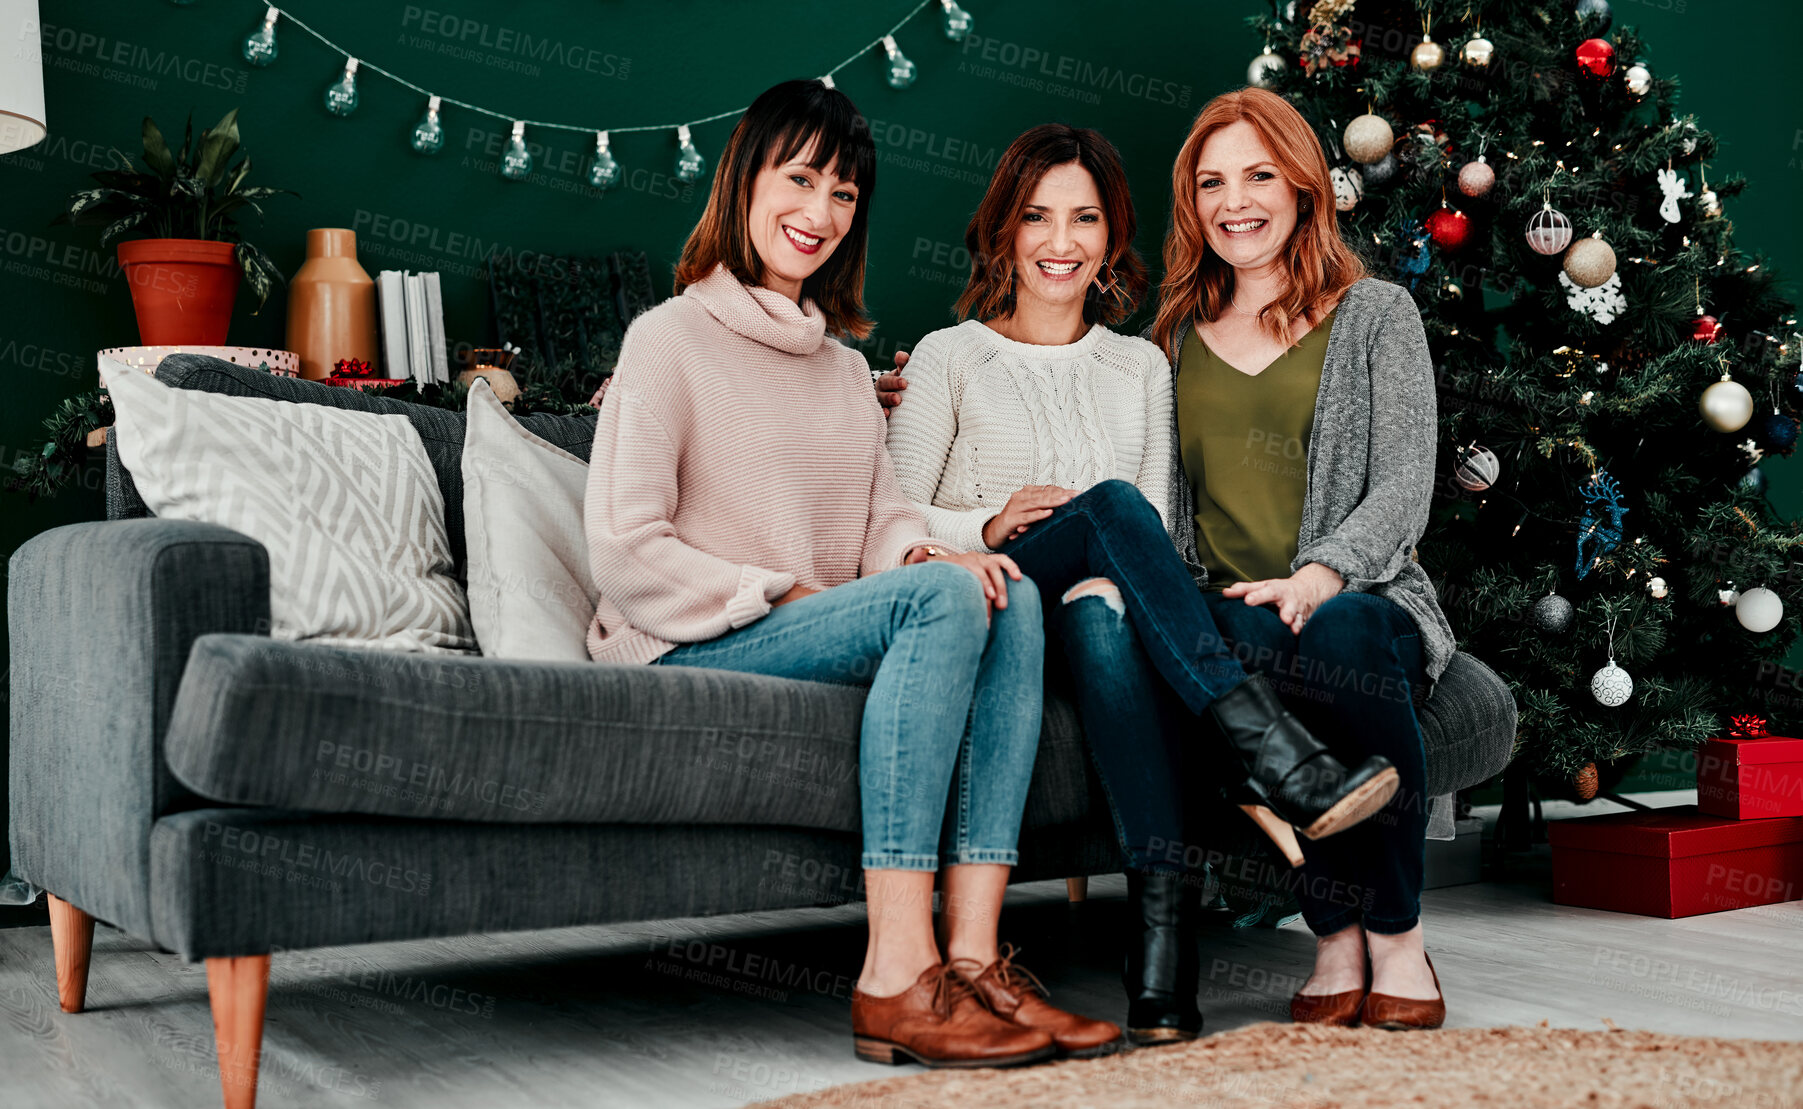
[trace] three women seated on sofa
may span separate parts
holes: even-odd
[[[1125,174],[1115,149],[1097,132],[1052,124],[1028,130],[1006,150],[966,234],[973,270],[956,308],[964,322],[922,338],[875,405],[864,358],[832,337],[870,333],[861,295],[877,158],[867,125],[845,94],[810,79],[768,89],[737,124],[676,270],[677,296],[631,324],[595,435],[585,513],[593,572],[608,585],[588,638],[594,660],[716,668],[868,686],[858,753],[869,946],[851,1005],[855,1051],[866,1060],[990,1067],[1118,1049],[1121,1027],[1055,1008],[997,935],[1039,736],[1045,665],[1066,669],[1127,864],[1132,926],[1124,961],[1128,1040],[1148,1045],[1199,1035],[1199,819],[1225,796],[1302,868],[1298,897],[1318,943],[1315,970],[1291,1004],[1295,1020],[1434,1028],[1445,1013],[1418,923],[1425,824],[1423,747],[1413,705],[1453,654],[1453,637],[1410,550],[1425,526],[1433,476],[1434,391],[1421,318],[1402,290],[1369,278],[1338,235],[1326,160],[1307,122],[1280,97],[1254,88],[1222,95],[1202,109],[1178,155],[1164,275],[1149,340],[1112,332],[1148,291]],[[930,911],[938,868],[944,933]]]

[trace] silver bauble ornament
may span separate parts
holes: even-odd
[[[1395,142],[1395,135],[1388,121],[1376,114],[1364,114],[1353,119],[1346,127],[1343,133],[1343,146],[1348,156],[1357,162],[1367,165],[1380,161],[1391,149]]]
[[[1594,288],[1602,285],[1615,274],[1617,265],[1614,250],[1603,240],[1592,236],[1576,241],[1566,253],[1563,265],[1566,275],[1576,284],[1585,288]]]
[[[1364,184],[1362,174],[1343,167],[1333,167],[1330,171],[1330,180],[1333,188],[1336,210],[1343,212],[1350,211],[1355,208],[1363,194]]]
[[[1625,703],[1632,695],[1633,685],[1632,677],[1611,658],[1606,666],[1596,671],[1591,680],[1591,690],[1594,698],[1605,707],[1617,707]]]
[[[1574,617],[1574,609],[1569,600],[1555,593],[1550,593],[1535,603],[1530,612],[1530,619],[1536,630],[1545,634],[1561,634],[1569,629]]]
[[[1580,20],[1588,18],[1595,21],[1585,28],[1594,36],[1603,36],[1612,24],[1612,13],[1608,0],[1577,0],[1574,13]]]
[[[1697,138],[1698,128],[1693,121],[1685,120],[1680,127],[1680,133],[1682,137],[1680,147],[1683,154],[1687,156],[1694,154],[1697,148]]]
[[[1705,218],[1718,218],[1722,213],[1722,208],[1718,195],[1711,189],[1706,189],[1696,197],[1699,210]]]
[[[1664,578],[1655,576],[1649,579],[1646,584],[1650,595],[1656,599],[1665,599],[1669,594],[1669,587]]]
[[[1494,483],[1500,472],[1500,463],[1495,453],[1484,447],[1473,445],[1462,449],[1461,457],[1455,466],[1454,477],[1458,484],[1466,490],[1476,492],[1489,488]]]
[[[1445,50],[1425,35],[1423,40],[1412,49],[1410,57],[1411,64],[1416,70],[1427,71],[1439,68],[1445,60]]]
[[[1571,243],[1573,231],[1569,217],[1546,205],[1530,218],[1526,234],[1527,242],[1534,251],[1543,255],[1561,254]]]
[[[1725,433],[1738,431],[1748,423],[1753,413],[1754,403],[1749,391],[1724,373],[1722,378],[1705,389],[1700,399],[1699,409],[1704,421],[1711,429]]]
[[[1784,615],[1781,598],[1774,592],[1762,586],[1741,593],[1734,606],[1736,618],[1748,631],[1761,634],[1769,631],[1778,625]]]
[[[1275,83],[1275,79],[1288,68],[1288,60],[1276,53],[1268,43],[1263,52],[1252,60],[1247,68],[1247,84],[1263,88],[1269,88]]]
[[[1361,176],[1367,188],[1380,187],[1390,182],[1396,175],[1400,167],[1399,161],[1392,151],[1376,162],[1361,166]]]
[[[1496,176],[1494,171],[1480,154],[1477,160],[1468,163],[1461,168],[1456,181],[1460,192],[1469,197],[1480,198],[1488,194],[1495,184]]]
[[[1494,56],[1495,49],[1491,41],[1479,35],[1469,40],[1461,47],[1460,56],[1466,64],[1479,68],[1488,67]]]
[[[1650,91],[1651,77],[1650,71],[1643,65],[1635,64],[1626,69],[1623,76],[1624,84],[1629,93],[1637,97],[1644,96]]]
[[[1717,591],[1718,597],[1718,604],[1724,607],[1732,606],[1738,601],[1740,594],[1735,590],[1730,582],[1727,587]]]

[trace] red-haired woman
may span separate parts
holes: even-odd
[[[1455,651],[1454,635],[1412,550],[1427,522],[1435,468],[1436,404],[1430,355],[1418,310],[1404,289],[1370,277],[1339,235],[1326,157],[1311,127],[1291,104],[1269,91],[1249,88],[1216,97],[1198,114],[1173,168],[1173,211],[1152,338],[1176,368],[1176,424],[1182,464],[1172,482],[1177,543],[1238,657],[1275,676],[1292,710],[1344,760],[1384,756],[1400,771],[1402,786],[1381,815],[1340,836],[1308,845],[1297,897],[1318,940],[1314,972],[1291,1003],[1294,1020],[1406,1028],[1439,1026],[1445,1006],[1425,950],[1419,916],[1426,820],[1424,751],[1416,709]]]
[[[957,307],[965,322],[923,337],[906,363],[912,392],[890,420],[888,443],[902,491],[921,507],[933,532],[969,549],[1004,552],[1059,606],[1048,614],[1048,637],[1062,642],[1085,730],[1116,819],[1136,925],[1126,963],[1129,1037],[1142,1044],[1190,1038],[1199,1032],[1195,927],[1200,877],[1185,870],[1187,836],[1178,774],[1205,713],[1228,740],[1231,794],[1294,856],[1293,824],[1312,839],[1341,832],[1382,807],[1396,789],[1397,773],[1381,754],[1342,763],[1287,710],[1265,677],[1235,657],[1173,543],[1166,520],[1174,463],[1171,374],[1166,357],[1154,344],[1109,330],[1134,309],[1149,280],[1132,246],[1136,222],[1119,155],[1097,132],[1053,123],[1024,132],[1004,153],[965,236],[974,267]],[[1210,744],[1204,757],[1218,765],[1219,749]]]

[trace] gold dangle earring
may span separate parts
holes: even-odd
[[[1098,290],[1098,294],[1102,297],[1118,297],[1116,276],[1110,263],[1105,260],[1102,268],[1107,271],[1108,277],[1107,284],[1102,284],[1100,272],[1094,282]]]

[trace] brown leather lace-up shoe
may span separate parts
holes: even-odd
[[[1083,1058],[1114,1051],[1121,1040],[1121,1029],[1113,1023],[1084,1017],[1051,1006],[1046,999],[1050,993],[1031,972],[1012,962],[1017,952],[1011,944],[1003,944],[1000,958],[970,977],[978,993],[997,1016],[1024,1028],[1040,1029],[1052,1035],[1059,1054],[1065,1057]],[[966,960],[953,965],[959,968],[974,967],[973,962]]]
[[[911,1060],[933,1068],[1003,1067],[1034,1062],[1051,1057],[1057,1051],[1051,1033],[1015,1024],[996,1016],[977,995],[973,986],[959,971],[937,963],[922,973],[912,987],[893,997],[876,997],[855,989],[851,1000],[855,1054],[866,1061],[894,1064]]]

